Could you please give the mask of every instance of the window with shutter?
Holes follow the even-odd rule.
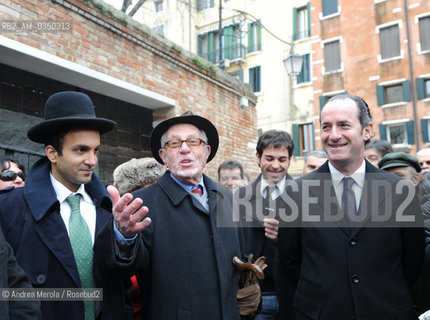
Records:
[[[399,25],[393,25],[379,29],[380,39],[381,59],[387,59],[401,56],[400,43],[399,29]]]
[[[296,78],[296,80],[297,84],[309,82],[311,81],[310,76],[311,73],[310,68],[311,67],[310,62],[310,54],[304,54],[303,56],[303,60],[302,69],[300,73]]]
[[[338,11],[338,1],[336,0],[322,0],[323,14],[323,16],[326,16],[337,13]]]
[[[340,43],[340,41],[338,40],[334,40],[336,41],[325,42],[324,45],[324,52],[325,68],[325,72],[329,72],[339,70],[341,69]]]
[[[294,39],[297,40],[303,39],[308,37],[308,21],[309,17],[308,8],[307,6],[303,6],[305,7],[296,8],[296,16],[295,18],[296,24],[294,27],[296,31],[295,32]]]
[[[376,89],[378,105],[382,105],[394,103],[410,101],[410,84],[409,80],[405,80],[397,83],[383,84],[376,86]]]
[[[407,144],[409,139],[408,138],[407,124],[406,122],[404,123],[388,124],[386,125],[387,133],[387,141],[392,144]]]
[[[261,29],[260,20],[256,21],[248,24],[248,53],[249,53],[261,50]]]
[[[261,71],[260,73],[261,68],[262,67],[258,66],[249,69],[249,83],[254,92],[260,92],[261,90]]]
[[[418,19],[419,25],[420,41],[421,51],[430,51],[430,16],[425,16],[427,17],[422,17]]]

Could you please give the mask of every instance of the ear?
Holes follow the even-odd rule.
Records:
[[[206,163],[209,156],[211,151],[211,147],[208,143],[205,147],[206,147],[206,157],[205,161]]]
[[[166,158],[165,150],[163,149],[159,149],[159,155],[166,167],[167,167]]]
[[[421,172],[418,172],[414,174],[412,180],[413,184],[416,186],[421,182],[422,178]]]
[[[51,145],[49,145],[45,147],[45,153],[47,157],[51,163],[56,163],[59,156],[57,150]]]
[[[366,127],[363,128],[363,137],[364,141],[366,141],[370,140],[373,136],[374,132],[373,131],[373,123],[369,123]]]
[[[256,151],[256,152],[257,165],[260,167],[261,158],[258,152]]]

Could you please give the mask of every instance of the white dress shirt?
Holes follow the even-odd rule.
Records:
[[[365,179],[365,162],[364,159],[361,165],[353,174],[349,176],[355,181],[352,187],[355,197],[357,211],[358,211],[363,190],[364,183]],[[328,164],[332,180],[339,206],[342,206],[341,201],[343,190],[343,178],[346,176],[340,172],[329,162]]]
[[[71,209],[69,205],[66,201],[67,198],[72,195],[78,194],[78,193],[82,195],[80,203],[80,210],[81,214],[89,228],[91,234],[92,244],[94,245],[95,234],[96,218],[96,208],[91,198],[87,192],[86,192],[83,184],[81,184],[77,191],[73,193],[50,174],[51,183],[56,193],[58,201],[60,202],[60,214],[66,227],[68,233],[70,236],[69,227],[69,218],[71,213]]]
[[[286,176],[285,176],[277,183],[276,184],[276,189],[271,193],[272,200],[274,200],[280,196],[283,191],[284,193],[286,186]],[[266,198],[267,191],[266,187],[273,187],[273,184],[268,184],[264,178],[265,177],[261,176],[260,191],[263,198]]]

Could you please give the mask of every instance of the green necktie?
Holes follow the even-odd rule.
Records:
[[[88,227],[80,212],[80,200],[82,196],[80,193],[73,196],[69,196],[66,200],[71,209],[71,214],[69,220],[69,227],[70,239],[76,262],[80,278],[82,288],[94,288],[93,269],[93,255],[91,235]],[[85,315],[85,320],[92,320],[95,318],[94,313],[94,301],[84,301]]]

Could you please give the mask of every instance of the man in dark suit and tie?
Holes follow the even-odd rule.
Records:
[[[292,306],[293,319],[343,320],[348,319],[366,320],[417,319],[408,290],[418,275],[422,266],[424,245],[421,210],[412,183],[376,168],[364,159],[364,147],[373,135],[373,125],[369,109],[364,100],[356,96],[340,95],[332,98],[322,109],[320,117],[322,145],[330,160],[315,171],[289,184],[286,193],[288,202],[286,218],[296,217],[300,223],[299,227],[293,223],[282,225],[279,231],[279,268],[288,280],[281,303]]]
[[[61,295],[59,301],[43,300],[41,306],[43,319],[84,320],[131,319],[133,311],[131,304],[124,293],[132,285],[128,279],[123,280],[115,277],[103,276],[93,262],[93,245],[98,233],[111,216],[112,203],[103,185],[94,173],[100,142],[100,135],[116,128],[116,123],[110,120],[96,117],[91,99],[85,93],[67,91],[57,93],[49,97],[45,105],[45,120],[32,127],[28,132],[29,139],[35,142],[44,144],[46,156],[35,163],[28,173],[25,187],[15,189],[0,195],[0,221],[6,238],[15,252],[17,261],[26,273],[34,288],[103,288],[103,296],[92,295],[97,301],[93,299],[66,299],[67,295]]]
[[[278,303],[275,282],[273,278],[274,258],[277,248],[278,216],[277,210],[281,207],[277,202],[282,201],[281,195],[285,190],[287,183],[292,179],[288,172],[292,155],[293,155],[294,143],[290,134],[284,131],[270,130],[263,133],[259,138],[257,142],[256,151],[257,163],[260,167],[261,173],[253,183],[239,189],[234,198],[242,202],[246,201],[249,206],[243,205],[239,206],[239,213],[242,218],[253,218],[248,222],[244,222],[244,230],[246,254],[252,253],[255,257],[265,256],[267,267],[264,271],[265,275],[265,279],[260,281],[260,285],[262,293],[262,305],[260,313],[256,317],[257,320],[262,319],[278,319]]]

